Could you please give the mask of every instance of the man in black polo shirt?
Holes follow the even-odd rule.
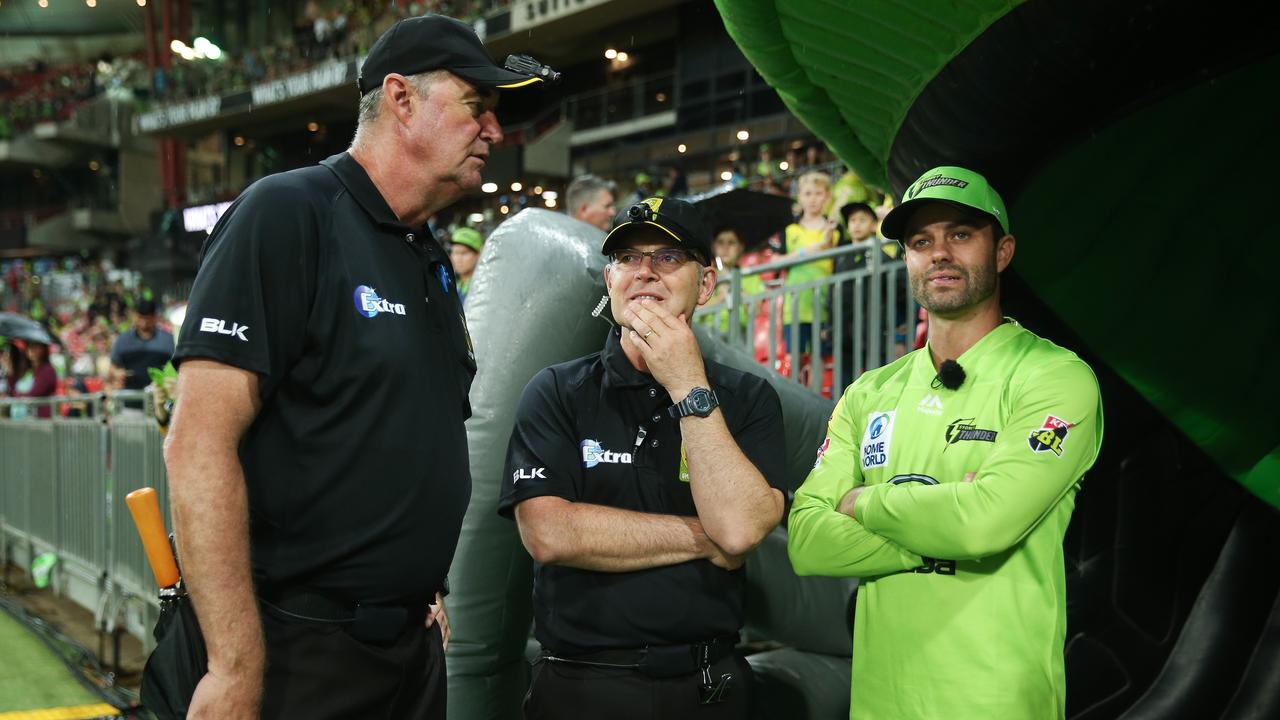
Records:
[[[490,147],[503,137],[493,111],[497,90],[532,85],[551,71],[525,58],[521,73],[495,66],[469,25],[439,15],[401,20],[373,45],[361,69],[359,122],[351,149],[315,166],[271,176],[253,185],[228,209],[206,243],[174,361],[180,363],[178,407],[166,446],[175,527],[184,577],[208,648],[208,670],[194,690],[188,717],[443,718],[445,705],[443,591],[471,488],[463,422],[469,415],[468,391],[476,366],[448,258],[426,232],[427,218],[478,185]]]
[[[743,559],[780,520],[783,512],[784,435],[779,397],[763,379],[703,359],[689,324],[694,309],[708,300],[716,283],[707,228],[693,205],[674,199],[649,198],[619,214],[601,250],[612,259],[605,272],[613,316],[621,327],[609,334],[602,352],[543,370],[525,387],[508,451],[500,513],[517,521],[522,541],[535,560],[534,603],[537,636],[543,647],[524,706],[528,718],[746,718],[749,712],[750,668],[733,647],[743,620]]]

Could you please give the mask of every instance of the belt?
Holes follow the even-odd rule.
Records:
[[[371,644],[386,644],[400,636],[406,628],[424,625],[428,605],[427,601],[414,605],[373,605],[356,602],[347,602],[326,595],[304,590],[273,590],[258,594],[260,603],[283,620],[296,622],[339,625],[355,639]]]
[[[738,639],[737,635],[716,638],[702,642],[690,644],[655,646],[626,649],[607,649],[569,655],[554,653],[544,647],[540,657],[541,661],[559,664],[634,670],[650,677],[663,678],[691,675],[733,654]]]

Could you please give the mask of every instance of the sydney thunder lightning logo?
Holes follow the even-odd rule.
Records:
[[[974,423],[975,418],[966,418],[952,421],[945,429],[945,438],[947,447],[963,441],[995,442],[999,432],[992,430],[978,428]]]

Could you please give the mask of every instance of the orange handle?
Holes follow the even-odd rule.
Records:
[[[134,521],[157,583],[161,587],[169,587],[177,584],[180,576],[170,544],[161,513],[157,494],[153,487],[144,487],[129,493],[125,498]]]

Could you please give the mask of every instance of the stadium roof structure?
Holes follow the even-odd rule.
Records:
[[[830,0],[715,0],[731,36],[792,112],[865,180],[898,194],[922,171],[937,165],[960,164],[981,171],[1002,191],[1019,241],[1015,273],[1083,342],[1233,477],[1280,508],[1280,395],[1272,378],[1273,359],[1280,355],[1280,322],[1263,247],[1280,159],[1280,111],[1272,90],[1280,73],[1280,10],[1277,5],[1225,0],[1210,8],[1194,2],[1118,3],[1101,0],[967,0],[921,3],[905,0],[841,3]]]
[[[43,8],[39,7],[35,0],[9,0],[0,4],[0,37],[31,36],[77,36],[134,32],[142,33],[144,25],[143,14],[147,11],[134,0],[100,0],[95,7],[88,7],[83,0],[56,0]]]

